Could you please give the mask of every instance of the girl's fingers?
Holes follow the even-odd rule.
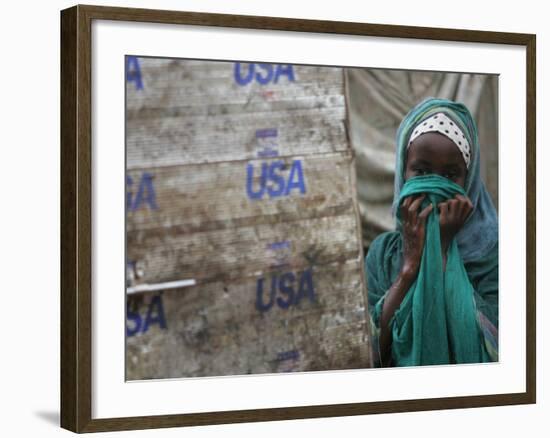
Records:
[[[440,215],[439,214],[440,223],[445,223],[447,218],[449,205],[448,207],[448,202],[443,202],[438,204]]]
[[[459,195],[454,196],[456,197],[460,205],[459,214],[460,218],[462,222],[465,222],[473,208],[472,202],[465,196]]]
[[[467,198],[464,196],[460,194],[457,194],[453,197],[456,199],[462,202],[466,202],[468,198]]]
[[[421,204],[425,197],[425,195],[423,194],[419,195],[421,196],[416,197],[412,203],[410,205],[408,209],[410,213],[412,213],[416,212],[419,208]]]
[[[450,199],[448,202],[448,213],[450,217],[455,217],[459,216],[460,208],[460,201],[459,201],[455,199]]]
[[[423,223],[424,223],[427,217],[431,212],[433,210],[433,206],[431,203],[423,209],[418,216],[419,220]]]
[[[408,208],[410,203],[412,199],[411,197],[407,197],[403,202],[401,205],[400,210],[401,208],[401,213],[403,220],[406,220],[408,216]]]
[[[468,217],[472,211],[473,209],[473,205],[471,201],[466,197],[461,195],[456,195],[457,201],[459,205],[458,213],[457,213],[459,221],[463,224],[465,223]]]
[[[411,222],[412,225],[416,222],[416,218],[415,209],[412,205],[418,198],[413,195],[406,197],[403,202],[401,208],[402,217],[403,221],[407,222]]]
[[[473,205],[471,201],[467,196],[463,196],[463,195],[458,194],[454,196],[456,197],[455,198],[463,202],[469,206],[471,208],[473,208]]]

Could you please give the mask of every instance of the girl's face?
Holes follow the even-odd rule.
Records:
[[[435,132],[428,132],[417,137],[408,148],[405,170],[405,181],[415,176],[434,174],[447,178],[464,188],[466,179],[467,171],[466,165],[462,155],[457,146],[449,138],[442,134]]]

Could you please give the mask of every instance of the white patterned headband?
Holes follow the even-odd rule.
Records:
[[[449,138],[457,146],[461,153],[466,164],[466,167],[469,168],[471,157],[471,151],[469,143],[466,137],[460,128],[446,115],[442,112],[435,114],[417,125],[410,137],[407,147],[408,148],[417,137],[428,132],[438,132]]]

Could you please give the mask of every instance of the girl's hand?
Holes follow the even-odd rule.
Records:
[[[469,215],[473,209],[473,205],[467,197],[457,194],[455,197],[444,202],[438,204],[440,214],[439,218],[441,242],[443,253],[445,254],[452,240],[465,223]]]
[[[415,279],[418,274],[424,246],[425,238],[425,229],[426,219],[432,210],[433,207],[431,203],[420,212],[418,211],[426,195],[422,194],[418,196],[409,196],[403,202],[400,208],[401,217],[403,229],[403,243],[404,241],[403,253],[404,259],[401,273],[404,277]]]

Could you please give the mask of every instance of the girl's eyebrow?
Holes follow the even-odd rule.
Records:
[[[445,169],[448,170],[460,170],[461,168],[461,166],[456,163],[453,163],[445,165]]]

